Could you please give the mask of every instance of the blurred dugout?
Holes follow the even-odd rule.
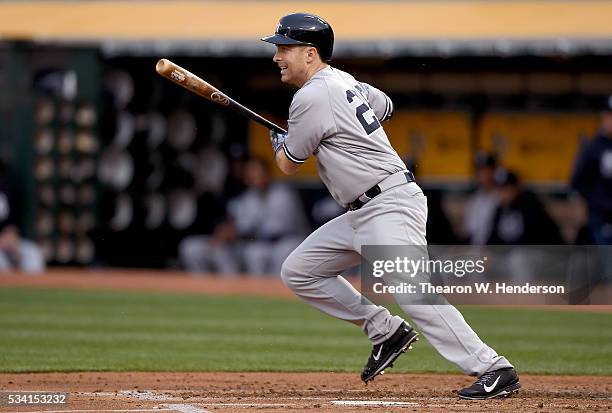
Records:
[[[153,72],[157,57],[168,56],[256,110],[284,121],[293,91],[282,87],[271,59],[274,49],[258,40],[287,11],[287,2],[218,1],[56,2],[0,1],[0,151],[10,168],[8,177],[19,187],[23,207],[22,232],[39,243],[50,263],[66,265],[177,266],[179,240],[192,235],[212,233],[228,200],[241,193],[241,164],[248,153],[271,159],[266,130],[169,84]],[[502,165],[516,172],[530,189],[545,196],[545,206],[560,225],[565,241],[573,241],[585,218],[567,186],[581,142],[594,135],[599,125],[600,98],[612,92],[612,1],[460,1],[425,2],[354,2],[291,2],[291,10],[307,10],[326,17],[337,31],[333,64],[390,93],[397,111],[386,129],[397,151],[417,164],[421,184],[441,192],[441,204],[457,232],[461,230],[467,195],[474,183],[474,155],[480,150],[494,152]],[[311,161],[298,176],[286,181],[297,189],[307,211],[326,202]],[[320,225],[319,211],[310,214],[311,225]]]

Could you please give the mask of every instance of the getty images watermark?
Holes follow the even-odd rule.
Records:
[[[612,276],[607,277],[606,259],[612,251],[595,246],[522,246],[518,247],[498,246],[483,247],[461,246],[362,246],[362,293],[368,299],[378,301],[391,298],[400,304],[445,304],[449,302],[456,304],[611,304]]]
[[[455,260],[449,259],[444,260],[421,257],[417,259],[412,259],[405,256],[389,260],[375,260],[372,265],[372,276],[382,280],[373,284],[373,291],[378,294],[412,293],[433,294],[471,294],[475,292],[480,294],[493,293],[504,293],[511,294],[520,293],[565,294],[565,285],[532,285],[528,282],[520,285],[511,285],[505,282],[497,282],[493,283],[480,281],[475,281],[471,284],[459,285],[434,285],[430,281],[414,282],[401,282],[397,285],[385,285],[382,279],[387,274],[400,274],[402,278],[407,277],[414,279],[417,274],[428,273],[450,274],[459,278],[472,275],[483,275],[486,269],[485,265],[488,258],[486,256],[479,259],[459,259]]]

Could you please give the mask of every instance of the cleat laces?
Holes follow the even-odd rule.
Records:
[[[483,385],[497,373],[495,371],[491,371],[491,372],[484,373],[481,377],[478,378],[475,384],[478,384]]]

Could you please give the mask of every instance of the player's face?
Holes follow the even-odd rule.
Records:
[[[305,83],[308,78],[308,65],[309,59],[308,52],[309,46],[293,45],[277,45],[277,50],[272,60],[277,64],[280,69],[281,79],[282,82],[300,87]]]
[[[484,188],[484,189],[488,190],[494,186],[494,173],[495,171],[493,167],[487,166],[478,167],[476,176],[479,186]]]

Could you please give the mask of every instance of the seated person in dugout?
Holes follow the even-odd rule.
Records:
[[[22,237],[17,223],[16,212],[16,204],[14,194],[9,183],[5,177],[5,169],[3,164],[0,164],[0,273],[5,273],[15,270],[19,270],[29,274],[37,274],[45,271],[45,262],[40,248],[33,242]]]
[[[274,275],[280,273],[282,263],[292,250],[304,239],[307,228],[306,219],[301,202],[295,191],[285,184],[271,181],[268,165],[262,159],[252,158],[245,163],[244,180],[247,188],[243,193],[229,201],[227,207],[228,216],[226,220],[217,225],[211,235],[201,235],[189,236],[179,244],[179,253],[181,262],[185,269],[193,273],[213,272],[228,275],[244,272],[251,276]]]

